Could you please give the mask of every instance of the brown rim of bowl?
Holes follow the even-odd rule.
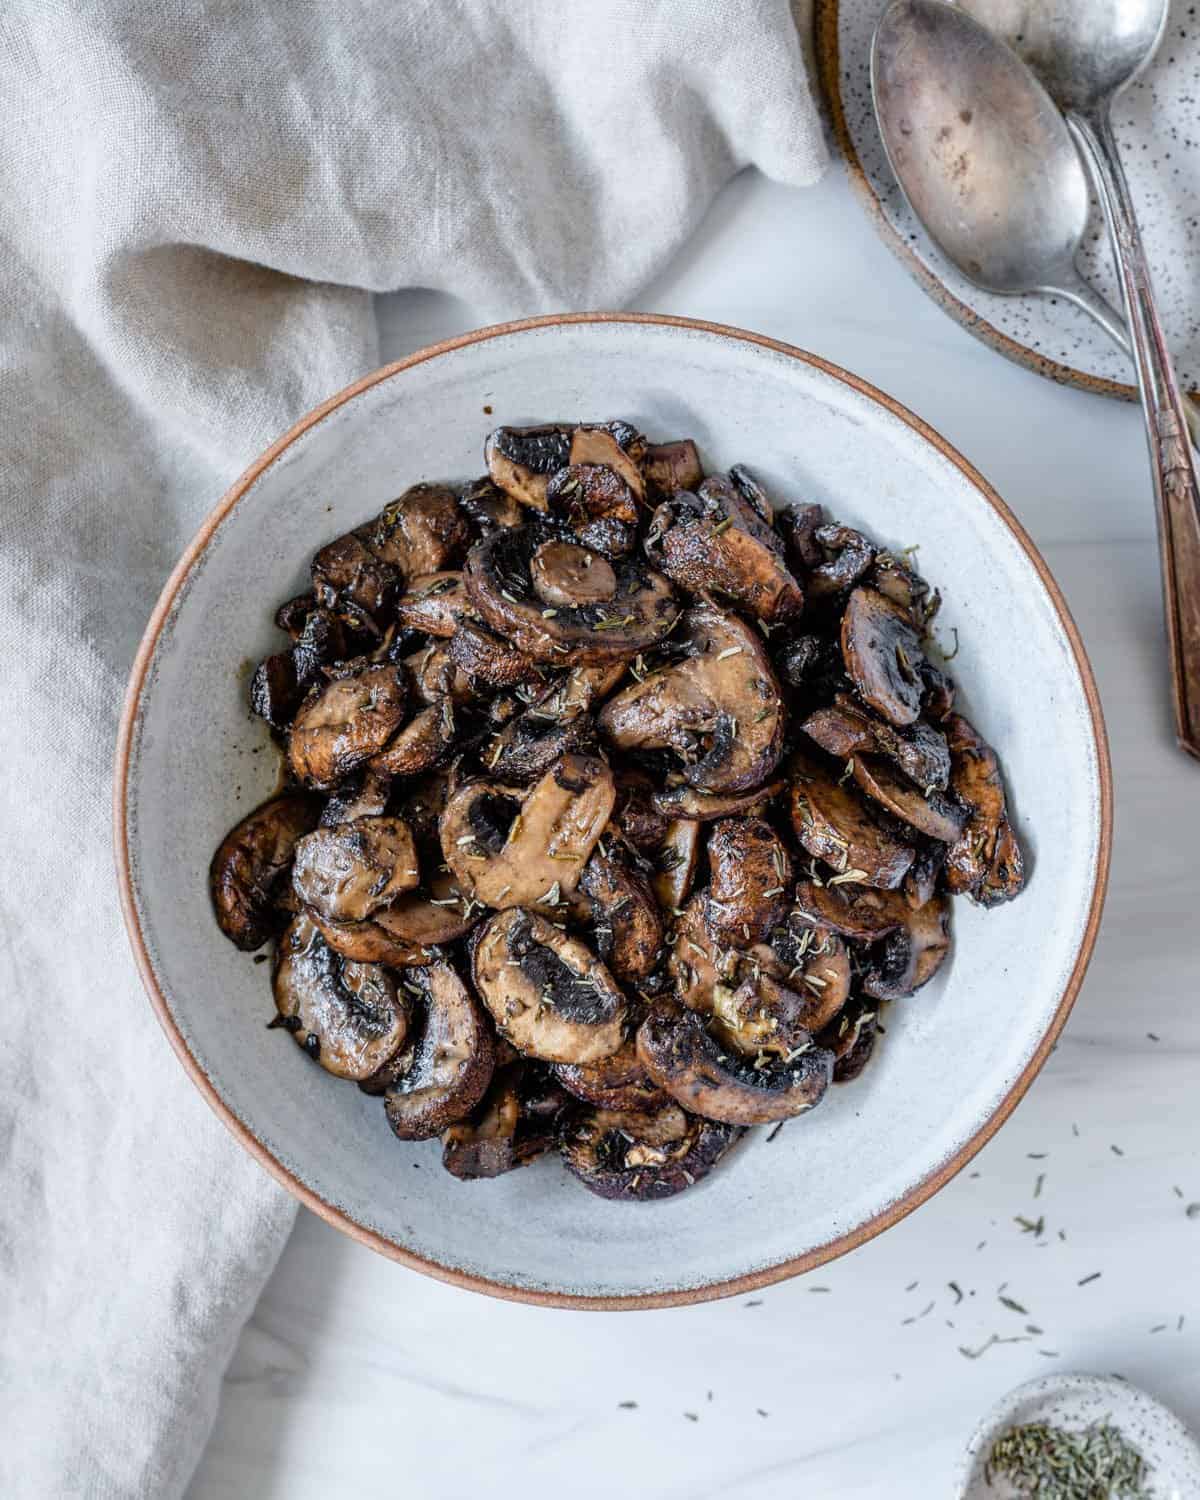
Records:
[[[933,301],[974,336],[1004,356],[1046,378],[1108,397],[1133,402],[1139,399],[1135,386],[1092,375],[1035,352],[1007,335],[964,303],[916,256],[888,220],[864,170],[848,129],[840,89],[839,0],[815,0],[814,37],[817,72],[836,140],[851,183],[882,241]]]
[[[137,967],[159,1021],[191,1079],[225,1125],[268,1172],[314,1213],[368,1247],[409,1267],[456,1286],[515,1301],[575,1309],[614,1310],[682,1306],[753,1291],[810,1270],[864,1244],[929,1199],[974,1157],[1006,1120],[1041,1069],[1069,1015],[1093,952],[1106,891],[1112,839],[1112,778],[1103,714],[1091,667],[1069,609],[1049,569],[1019,522],[983,477],[924,421],[870,384],[822,358],[766,336],[702,320],[655,314],[594,312],[552,315],[490,326],[428,347],[356,381],[303,417],[246,470],[210,513],[169,577],[150,618],[131,671],[120,722],[114,769],[114,841],[120,900]],[[954,464],[1010,530],[1042,580],[1072,650],[1090,712],[1100,783],[1100,835],[1089,915],[1080,949],[1052,1020],[1030,1060],[986,1123],[950,1158],[871,1220],[806,1254],[728,1280],[663,1292],[605,1296],[588,1296],[514,1286],[441,1265],[401,1247],[361,1225],[323,1199],[287,1170],[228,1108],[189,1049],[170,1012],[151,965],[136,912],[128,844],[127,785],[135,725],[144,682],[160,634],[182,584],[221,523],[263,471],[299,437],[358,394],[397,373],[474,343],[545,327],[594,323],[653,325],[691,330],[752,344],[801,361],[874,401],[900,420]]]

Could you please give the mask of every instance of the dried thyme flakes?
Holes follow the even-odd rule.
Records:
[[[1020,1495],[1037,1497],[1041,1500],[1149,1500],[1151,1492],[1146,1486],[1149,1467],[1140,1450],[1126,1440],[1119,1429],[1107,1421],[1074,1432],[1048,1423],[1032,1423],[1010,1428],[994,1441],[985,1465],[985,1476],[990,1487],[997,1476],[1006,1479]]]

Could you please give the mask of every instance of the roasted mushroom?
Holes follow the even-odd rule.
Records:
[[[944,790],[948,785],[950,757],[945,735],[922,719],[901,730],[870,713],[845,693],[838,693],[832,704],[809,715],[800,726],[822,749],[842,759],[864,754],[887,755],[917,787]]]
[[[391,933],[373,919],[350,923],[331,922],[310,909],[306,913],[331,948],[344,958],[367,964],[379,964],[396,969],[427,965],[439,957],[437,950]],[[392,909],[388,908],[379,915],[387,917]]]
[[[498,908],[556,902],[575,889],[583,868],[609,820],[616,795],[609,767],[596,757],[568,753],[555,763],[532,788],[515,788],[487,782],[468,782],[449,798],[439,824],[443,856],[465,891],[486,905]]]
[[[814,539],[826,558],[812,569],[806,581],[807,594],[810,604],[819,604],[844,593],[860,580],[871,566],[875,556],[875,548],[859,531],[843,525],[822,525],[815,530]]]
[[[761,815],[766,805],[783,790],[785,783],[781,778],[743,792],[712,793],[699,791],[685,783],[654,794],[651,800],[653,808],[661,815],[671,819],[703,823],[740,815]]]
[[[930,786],[921,791],[896,773],[883,759],[858,754],[853,760],[852,773],[857,784],[869,796],[895,816],[929,838],[953,844],[960,836],[967,820],[967,810],[957,799]]]
[[[473,982],[501,1033],[524,1055],[560,1063],[590,1063],[615,1053],[623,1040],[625,1001],[608,970],[585,945],[530,909],[517,907],[496,914],[482,930],[473,955]]]
[[[688,785],[704,793],[740,792],[759,787],[774,770],[782,750],[784,717],[779,688],[756,634],[741,620],[705,604],[686,611],[678,636],[684,659],[631,685],[608,701],[597,718],[602,735],[618,750],[673,750],[683,761],[682,774]]]
[[[391,1058],[404,1043],[410,1014],[391,977],[381,966],[347,961],[327,945],[317,927],[303,914],[291,923],[279,944],[273,972],[273,986],[279,1022],[316,1062],[336,1076],[356,1081],[369,1078]]]
[[[638,500],[628,481],[607,464],[573,463],[553,474],[548,484],[546,494],[550,512],[561,515],[579,543],[584,547],[614,558],[626,555],[635,544],[639,515]]]
[[[846,669],[866,705],[900,729],[915,722],[920,715],[925,684],[922,668],[928,666],[921,643],[907,611],[874,589],[862,585],[851,594],[842,619],[841,643]]]
[[[695,878],[700,842],[699,824],[694,820],[681,819],[668,822],[662,837],[653,852],[654,872],[650,882],[653,892],[663,910],[669,913],[679,911],[690,894]]]
[[[446,696],[421,709],[369,763],[370,768],[380,774],[391,777],[412,776],[428,771],[448,755],[455,745],[459,728],[453,698]]]
[[[946,885],[952,893],[968,892],[978,903],[988,907],[1014,898],[1024,886],[1024,862],[1022,852],[1008,819],[1004,789],[995,753],[964,717],[952,713],[945,721],[952,759],[950,787],[969,811],[967,823],[959,838],[950,846],[946,862]]]
[[[396,601],[395,616],[404,627],[433,636],[447,639],[454,634],[469,606],[461,571],[446,571],[413,578],[407,592]]]
[[[835,1056],[832,1082],[840,1084],[851,1082],[861,1074],[874,1052],[879,1032],[876,1006],[858,999],[847,1006],[845,1013],[819,1039]]]
[[[316,826],[320,805],[315,799],[300,793],[288,793],[260,805],[229,832],[216,851],[210,866],[210,891],[215,917],[224,935],[239,948],[250,952],[260,947],[282,925],[275,902],[286,889],[296,847],[299,840]]]
[[[474,683],[487,689],[508,688],[538,675],[537,663],[490,629],[473,620],[463,620],[451,638],[448,649],[451,661]]]
[[[468,542],[468,530],[464,516],[459,512],[457,493],[447,485],[420,483],[412,486],[382,511],[378,516],[355,533],[378,558],[398,569],[405,580],[435,574],[454,566]]]
[[[728,1150],[742,1132],[726,1124],[690,1117],[678,1106],[669,1105],[653,1113],[596,1109],[571,1122],[564,1135],[562,1153],[566,1168],[590,1190],[605,1199],[651,1201],[675,1195],[704,1177]]]
[[[480,1102],[492,1078],[495,1054],[491,1028],[477,1003],[452,968],[444,962],[409,970],[405,979],[422,990],[426,1012],[415,1043],[408,1048],[399,1075],[385,1093],[385,1111],[393,1132],[403,1140],[430,1139],[451,1123],[464,1117]]]
[[[598,571],[599,560],[588,549],[554,539],[535,525],[498,532],[476,545],[469,554],[463,572],[469,598],[487,625],[526,657],[555,666],[595,665],[634,657],[668,635],[678,616],[678,607],[668,582],[642,559],[631,555],[605,565],[613,575],[613,589],[607,598],[595,599],[592,584],[574,602],[547,604],[539,594],[533,566],[544,545],[552,545],[559,599],[569,597],[571,569],[564,562],[574,556],[584,576]]]
[[[420,885],[420,873],[411,832],[400,818],[383,816],[365,817],[309,833],[296,844],[292,886],[301,901],[331,922],[358,922],[366,919],[401,893]]]
[[[524,1165],[557,1144],[557,1124],[568,1097],[548,1084],[536,1066],[518,1060],[503,1067],[497,1066],[489,1089],[470,1116],[446,1128],[442,1135],[444,1168],[462,1180],[491,1179]]]
[[[945,961],[950,949],[950,909],[948,899],[938,894],[922,907],[909,912],[908,919],[903,926],[882,939],[864,974],[862,989],[865,994],[879,1000],[894,1000],[910,995],[929,981]]]
[[[299,781],[318,788],[330,788],[378,753],[401,725],[407,696],[402,668],[390,665],[372,666],[333,680],[309,697],[296,715],[289,735],[288,750],[291,769]]]
[[[857,942],[873,942],[905,925],[910,909],[907,902],[898,891],[882,890],[850,882],[832,885],[810,880],[798,883],[794,895],[794,909],[806,918]]]
[[[511,718],[491,740],[481,757],[490,774],[503,783],[524,784],[542,775],[561,756],[570,752],[590,752],[595,748],[595,723],[587,711],[595,697],[604,695],[624,672],[622,663],[614,666],[577,668],[546,689],[531,705]]]
[[[779,513],[775,523],[785,542],[785,551],[791,566],[798,572],[805,572],[820,566],[824,560],[824,554],[816,539],[816,533],[825,522],[823,509],[818,503],[787,508]]]
[[[799,1044],[787,1057],[762,1054],[754,1060],[723,1048],[695,1012],[665,1006],[650,1013],[637,1032],[637,1051],[649,1076],[691,1113],[733,1125],[764,1124],[805,1113],[821,1101],[832,1076],[833,1055],[809,1040]]]
[[[669,1102],[668,1096],[651,1081],[639,1059],[633,1039],[629,1038],[610,1056],[588,1064],[554,1064],[554,1073],[566,1090],[579,1099],[608,1110],[645,1112],[659,1108]]]
[[[719,821],[710,833],[707,848],[710,872],[710,882],[705,917],[710,930],[720,944],[744,946],[763,941],[782,920],[787,910],[792,880],[791,860],[785,847],[770,825],[758,817]]]
[[[662,956],[663,926],[659,905],[645,878],[612,848],[598,847],[593,851],[580,876],[579,888],[590,902],[591,930],[595,934],[598,954],[618,979],[635,985],[653,971]]]
[[[791,817],[797,840],[809,853],[831,865],[836,872],[832,880],[847,883],[854,882],[890,890],[900,885],[916,854],[912,846],[891,835],[873,816],[861,796],[816,758],[797,752],[789,766],[791,784]]]
[[[524,505],[543,512],[548,508],[547,489],[551,475],[571,465],[605,465],[614,471],[640,501],[643,495],[643,483],[637,462],[645,450],[645,439],[627,423],[616,422],[607,424],[574,426],[557,424],[522,429],[507,427],[496,428],[487,438],[484,451],[490,477],[497,486]]]
[[[312,576],[314,591],[319,603],[357,629],[367,629],[379,635],[403,584],[403,575],[392,564],[381,559],[356,534],[347,534],[326,545],[315,554],[312,563]]]
[[[524,523],[526,514],[520,503],[496,485],[488,475],[467,484],[460,493],[459,506],[472,524],[477,536],[486,536],[498,529],[518,526]]]
[[[657,500],[668,499],[680,490],[696,490],[704,477],[695,443],[690,438],[658,444],[647,445],[641,464],[641,469],[648,488]]]
[[[291,650],[272,654],[261,661],[255,671],[251,680],[249,696],[252,712],[263,719],[274,729],[281,732],[286,730],[305,695],[306,687],[298,680],[294,655]]]
[[[319,826],[324,828],[336,826],[359,818],[380,816],[386,812],[392,783],[389,778],[374,771],[368,766],[348,778],[330,795],[321,812]]]
[[[448,646],[443,642],[429,641],[424,647],[402,658],[408,671],[414,703],[430,707],[448,698],[457,705],[467,705],[475,699],[476,691],[471,681],[452,659]]]

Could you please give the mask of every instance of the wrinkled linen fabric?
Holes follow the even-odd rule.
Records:
[[[0,716],[0,948],[6,1021],[0,1052],[0,1431],[0,1493],[7,1498],[178,1496],[210,1431],[225,1363],[288,1234],[295,1206],[219,1125],[175,1061],[140,988],[119,914],[110,841],[111,761],[123,687],[140,633],[173,562],[215,501],[253,457],[310,407],[379,362],[371,292],[407,287],[444,288],[488,321],[552,310],[618,306],[639,292],[691,232],[724,182],[747,164],[797,186],[818,176],[825,153],[803,58],[807,23],[782,0],[535,0],[305,3],[301,0],[8,0],[0,14],[0,650],[5,691]]]

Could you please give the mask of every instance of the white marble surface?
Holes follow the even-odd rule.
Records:
[[[749,1298],[653,1313],[573,1313],[513,1305],[443,1286],[372,1255],[305,1212],[232,1360],[216,1429],[189,1500],[323,1500],[342,1495],[585,1497],[934,1500],[950,1494],[955,1461],[981,1413],[1008,1387],[1049,1369],[1118,1372],[1144,1385],[1200,1428],[1200,1209],[1197,1127],[1200,769],[1171,746],[1150,490],[1137,411],[1047,383],[995,356],[935,309],[876,240],[836,167],[821,186],[800,194],[747,177],[731,185],[694,243],[637,305],[756,328],[829,356],[895,394],[955,442],[997,486],[1041,545],[1075,612],[1099,678],[1111,734],[1117,796],[1116,842],[1108,910],[1091,971],[1062,1042],[1024,1103],[970,1170],[891,1232],[828,1268]],[[381,303],[385,358],[475,324],[470,306],[410,293]],[[1023,1336],[1029,1323],[1043,1331],[965,1358],[993,1335]],[[1013,1216],[1045,1217],[1044,1234],[1024,1233]],[[951,1091],[954,1078],[927,1077],[913,1086]],[[999,1303],[1000,1286],[1028,1315]]]

